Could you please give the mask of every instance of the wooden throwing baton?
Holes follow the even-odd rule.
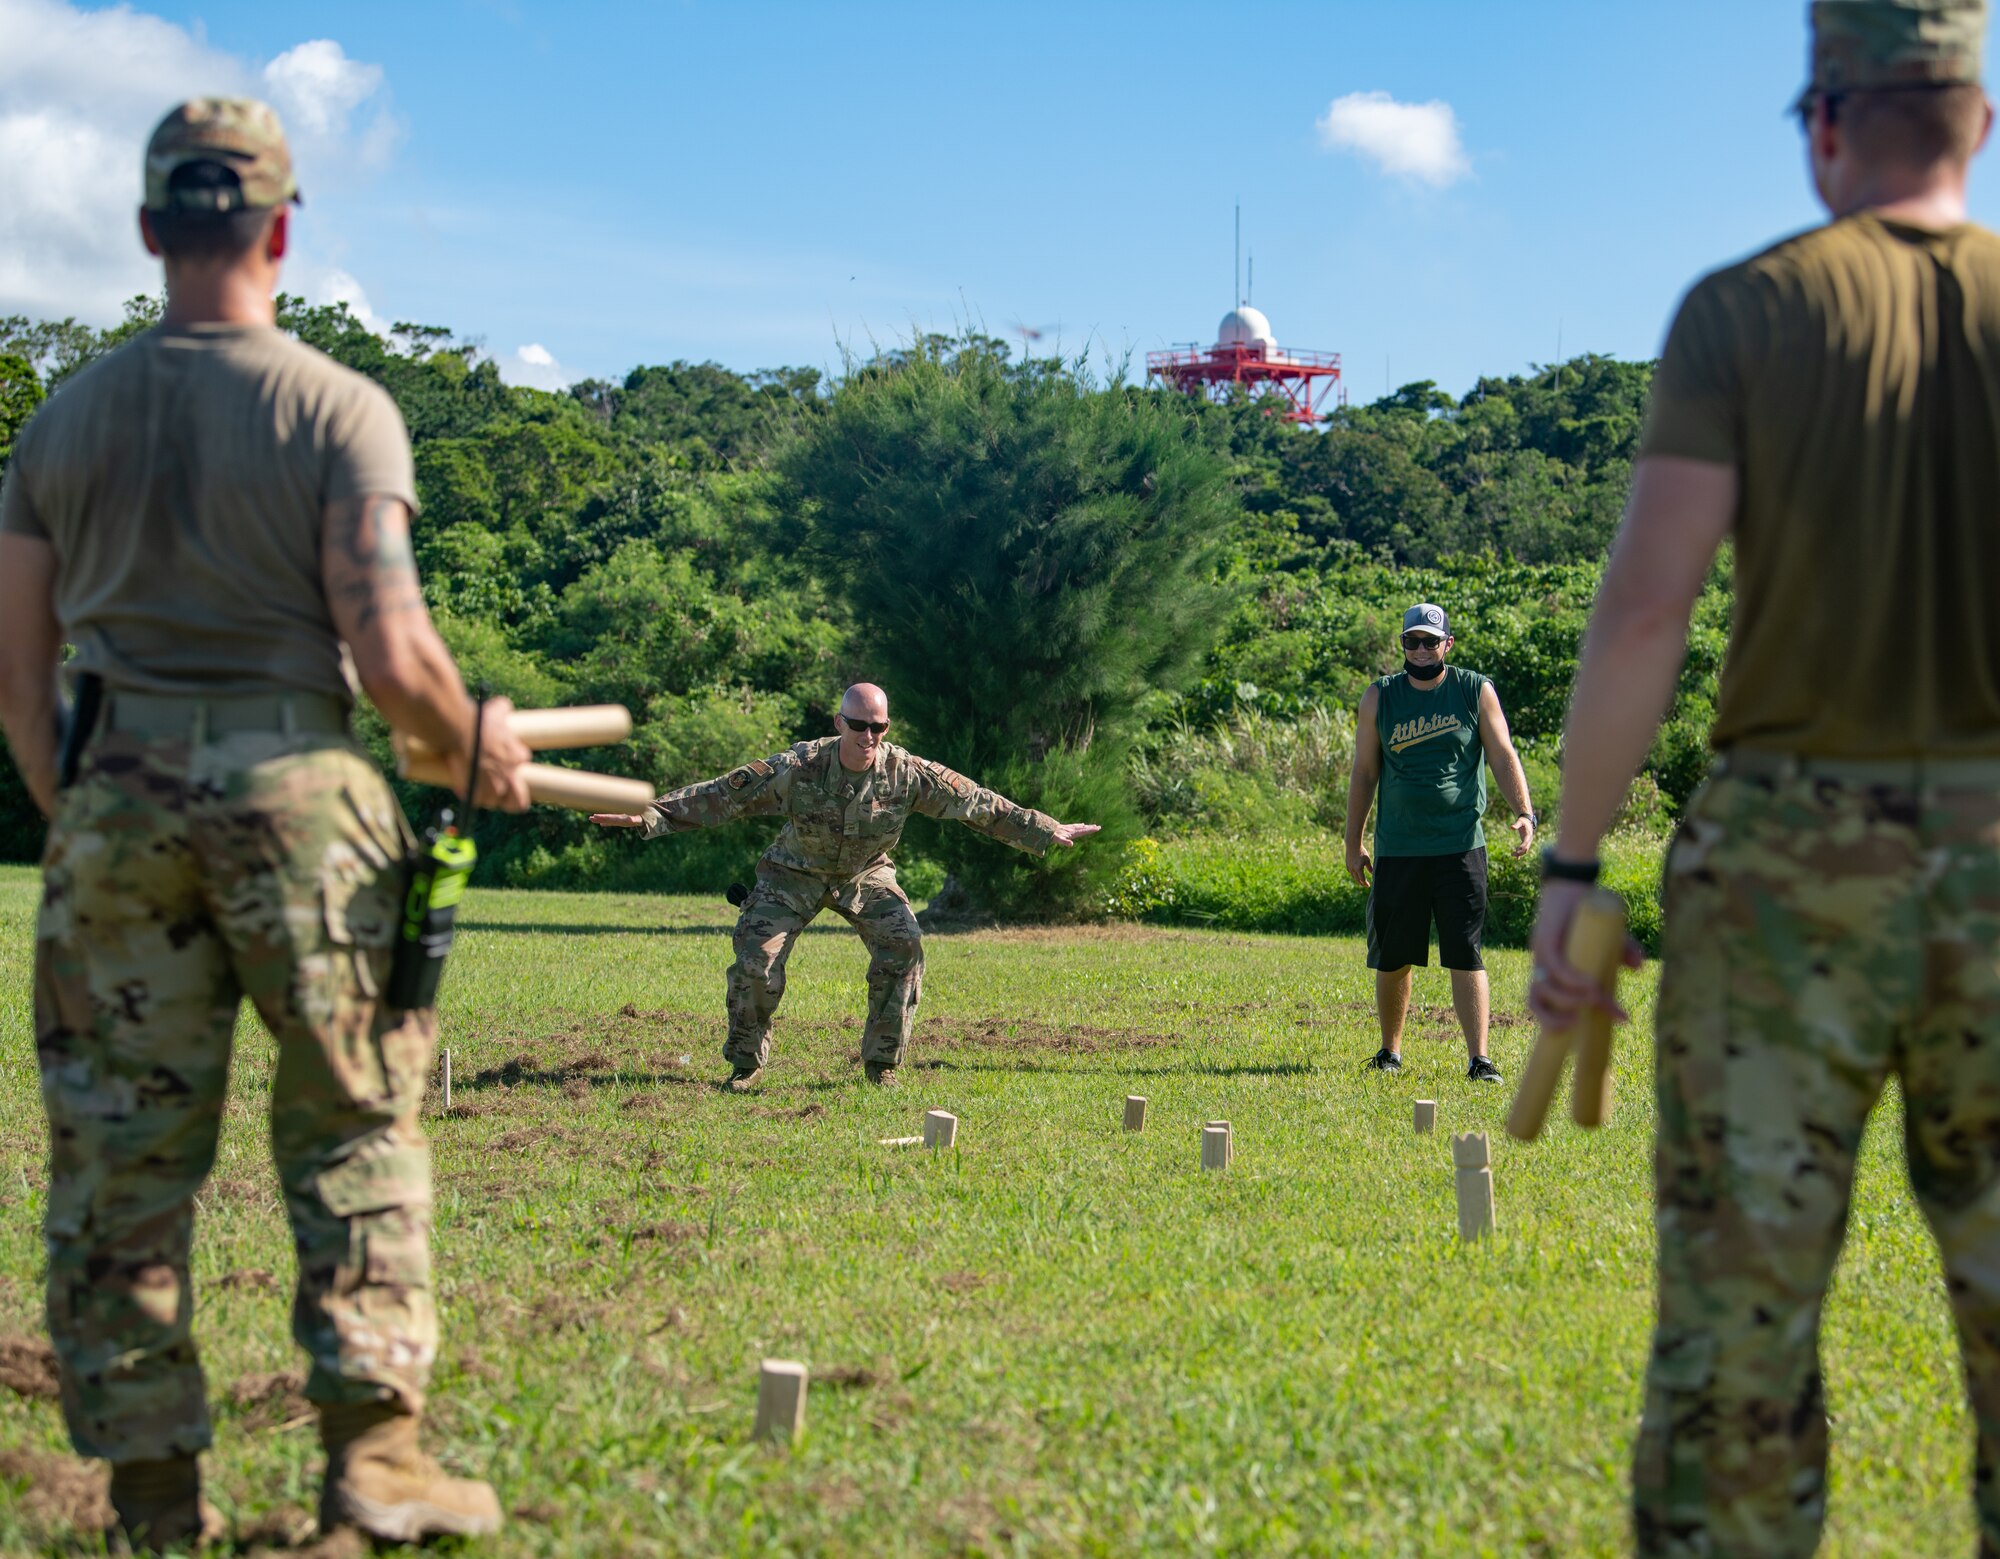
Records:
[[[1539,1032],[1506,1122],[1507,1133],[1521,1141],[1534,1141],[1544,1125],[1572,1046],[1578,1060],[1572,1087],[1572,1117],[1580,1126],[1599,1127],[1610,1112],[1611,1018],[1602,1008],[1593,1007],[1583,1012],[1569,1029]],[[1569,963],[1581,972],[1593,976],[1608,995],[1613,991],[1625,944],[1626,924],[1623,901],[1611,891],[1597,887],[1577,905],[1564,950]]]
[[[521,771],[533,802],[585,811],[639,813],[655,799],[655,791],[644,782],[530,762]],[[512,712],[509,727],[532,751],[618,743],[631,733],[632,720],[628,710],[618,704]],[[412,782],[448,786],[452,783],[445,760],[419,738],[397,737],[398,773]]]

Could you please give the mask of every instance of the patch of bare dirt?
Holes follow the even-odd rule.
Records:
[[[869,1390],[881,1385],[888,1377],[868,1367],[856,1365],[834,1365],[813,1368],[810,1373],[811,1385],[835,1389]]]
[[[549,1295],[535,1301],[526,1307],[525,1315],[530,1329],[540,1333],[553,1335],[566,1331],[583,1331],[591,1329],[602,1317],[605,1308],[600,1304],[584,1301],[568,1295]]]
[[[279,1282],[273,1273],[264,1269],[236,1269],[224,1275],[217,1283],[220,1288],[226,1290],[246,1290],[255,1292],[276,1293],[279,1289]]]
[[[293,1552],[313,1536],[317,1523],[312,1513],[298,1505],[279,1505],[261,1514],[237,1531],[237,1542],[255,1552]]]
[[[47,1339],[18,1335],[0,1338],[0,1384],[22,1397],[34,1400],[56,1400],[59,1395],[59,1376],[53,1350]]]
[[[489,1098],[467,1098],[455,1095],[453,1103],[450,1108],[439,1113],[454,1119],[475,1119],[502,1108],[501,1100]]]
[[[297,1546],[280,1542],[250,1548],[245,1559],[369,1559],[374,1551],[368,1540],[355,1528],[347,1527],[315,1541],[300,1540]]]
[[[551,1502],[544,1500],[535,1502],[519,1504],[512,1508],[511,1514],[516,1520],[537,1525],[552,1525],[560,1519],[561,1513],[560,1508]]]
[[[825,1104],[812,1103],[793,1109],[763,1106],[753,1107],[750,1113],[756,1116],[769,1119],[804,1120],[820,1119],[828,1114]]]
[[[109,1465],[68,1456],[23,1450],[0,1450],[0,1479],[27,1484],[20,1509],[32,1524],[48,1529],[65,1524],[79,1533],[96,1533],[112,1525],[113,1513],[108,1499]]]
[[[953,1293],[968,1293],[989,1285],[996,1280],[992,1276],[972,1271],[958,1271],[941,1274],[937,1280],[939,1286]]]
[[[315,1411],[303,1396],[304,1375],[296,1369],[276,1372],[248,1374],[239,1378],[229,1389],[228,1395],[233,1406],[244,1415],[244,1428],[254,1431],[274,1429],[311,1417]]]
[[[1083,1024],[1055,1025],[1033,1017],[1007,1015],[972,1020],[928,1019],[919,1026],[917,1042],[937,1049],[970,1048],[1079,1054],[1150,1049],[1177,1044],[1173,1036],[1125,1028],[1109,1028]]]
[[[489,1145],[494,1153],[513,1154],[546,1141],[568,1142],[572,1136],[565,1128],[543,1125],[535,1125],[517,1128],[503,1133]]]

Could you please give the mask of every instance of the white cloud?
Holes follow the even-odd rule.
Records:
[[[314,134],[324,135],[344,132],[352,111],[377,91],[385,75],[380,65],[364,64],[348,58],[338,42],[322,39],[301,43],[267,63],[262,73],[273,103],[287,123]]]
[[[1398,102],[1385,91],[1356,92],[1335,99],[1316,124],[1325,149],[1359,154],[1390,176],[1416,180],[1441,189],[1471,174],[1471,165],[1463,148],[1457,116],[1449,104],[1439,100],[1419,104]]]
[[[577,377],[565,369],[540,342],[518,346],[510,357],[498,359],[498,370],[505,383],[555,392],[565,389]]]
[[[196,95],[270,95],[286,116],[302,184],[309,196],[328,177],[387,154],[401,129],[388,109],[381,67],[352,61],[329,39],[300,44],[263,67],[213,47],[189,29],[124,6],[87,10],[66,0],[0,0],[0,216],[0,312],[114,321],[125,297],[159,290],[159,266],[144,253],[136,228],[144,141],[168,106]]]
[[[351,314],[373,334],[386,338],[392,334],[392,324],[375,312],[365,291],[357,279],[344,269],[333,268],[312,274],[305,284],[304,296],[314,305],[345,304]]]

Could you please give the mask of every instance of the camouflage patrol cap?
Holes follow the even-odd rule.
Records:
[[[152,134],[145,155],[145,208],[149,211],[225,211],[271,207],[301,200],[282,126],[273,109],[253,99],[199,98],[173,108]],[[235,187],[170,189],[174,172],[194,163],[216,163],[236,173]]]
[[[1793,107],[1802,112],[1816,95],[1836,95],[1853,90],[1893,90],[1979,83],[1987,21],[1987,0],[1813,0],[1810,79]]]

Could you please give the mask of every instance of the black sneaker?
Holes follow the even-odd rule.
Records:
[[[1402,1060],[1397,1052],[1384,1048],[1379,1050],[1366,1064],[1368,1070],[1381,1072],[1398,1073],[1402,1070]]]
[[[1468,1063],[1467,1080],[1491,1083],[1500,1083],[1504,1081],[1502,1075],[1487,1056],[1476,1056]]]

